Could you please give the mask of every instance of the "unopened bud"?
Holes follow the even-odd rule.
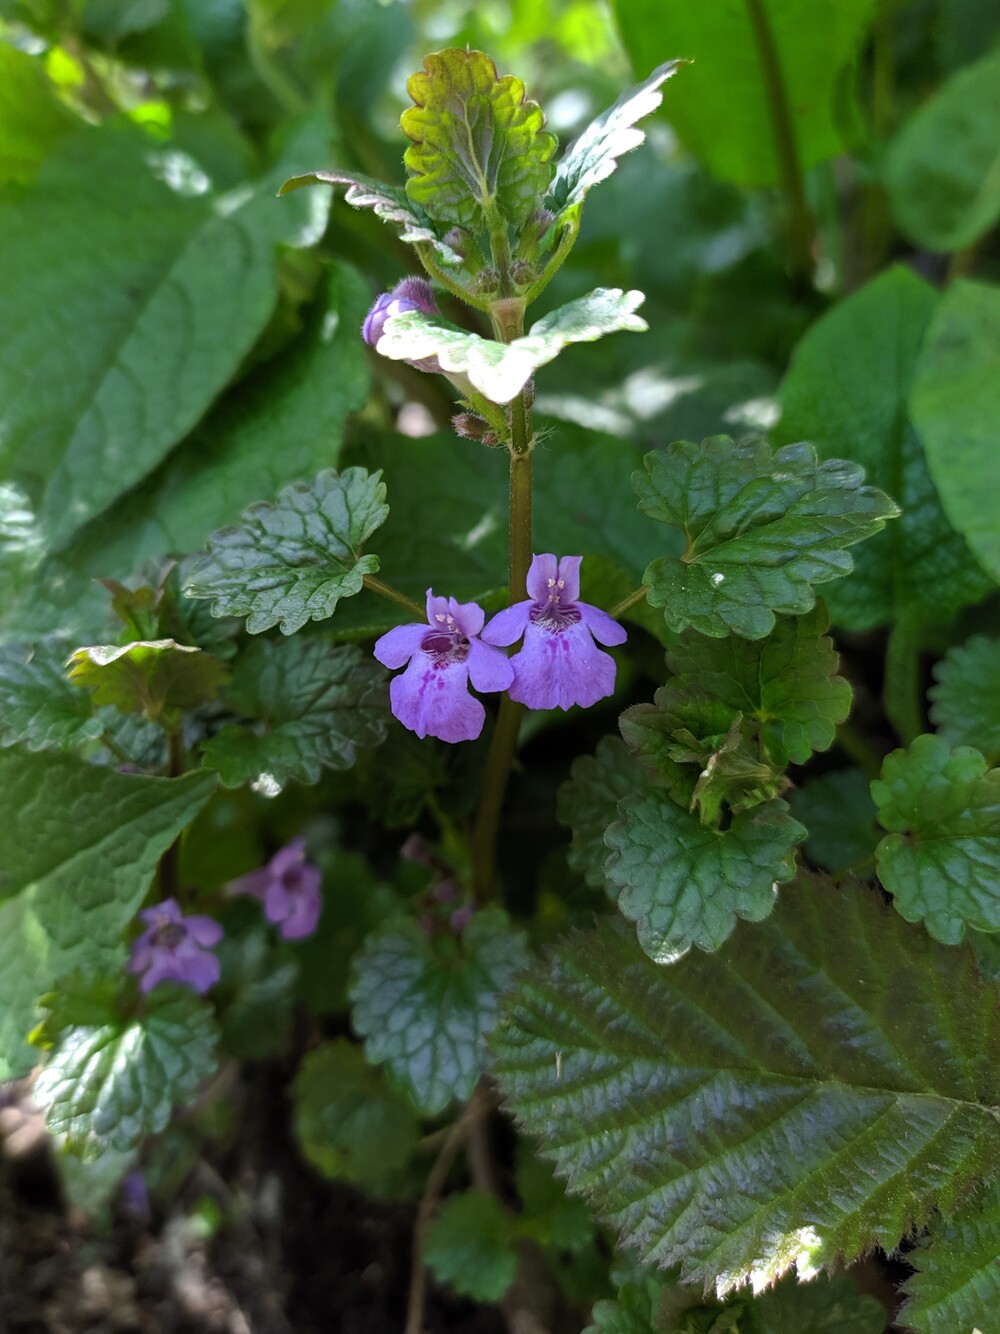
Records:
[[[463,259],[467,258],[470,253],[472,245],[472,238],[466,230],[457,226],[450,229],[442,239],[444,244],[446,245]]]
[[[369,312],[362,327],[364,341],[373,347],[378,343],[388,319],[408,311],[419,310],[429,314],[440,314],[430,283],[416,276],[403,279],[392,291],[380,295]]]
[[[500,290],[500,279],[497,270],[491,266],[485,266],[475,278],[475,289],[478,294],[485,295],[491,295]]]
[[[480,417],[474,413],[462,412],[454,415],[451,420],[452,427],[456,435],[461,438],[473,440],[482,440],[487,430],[487,423]]]
[[[528,286],[534,279],[536,275],[535,266],[526,260],[520,259],[514,261],[511,267],[511,277],[517,286]]]

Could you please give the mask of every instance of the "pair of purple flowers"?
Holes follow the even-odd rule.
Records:
[[[220,962],[211,949],[223,938],[223,928],[213,917],[183,914],[176,899],[169,898],[139,913],[147,929],[133,942],[128,970],[141,975],[140,988],[146,993],[163,980],[176,981],[204,995],[220,978]],[[305,861],[304,839],[296,839],[278,851],[265,866],[229,882],[226,888],[230,895],[249,895],[261,902],[265,918],[278,929],[284,939],[300,939],[311,935],[316,929],[322,905],[319,869]]]
[[[575,704],[586,707],[613,693],[616,669],[613,659],[595,644],[620,645],[627,634],[606,612],[579,600],[581,556],[557,558],[552,553],[534,556],[527,577],[528,598],[496,614],[484,628],[485,615],[477,603],[465,604],[427,592],[427,623],[398,626],[376,641],[374,655],[387,668],[407,667],[390,685],[390,702],[395,717],[420,737],[431,735],[449,743],[478,738],[485,719],[484,706],[468,692],[468,684],[485,693],[508,690],[512,699],[534,709],[569,708]],[[523,648],[510,659],[499,650],[523,638]]]

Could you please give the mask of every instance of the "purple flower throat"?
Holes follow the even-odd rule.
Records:
[[[468,659],[470,651],[470,640],[460,627],[451,613],[438,613],[434,615],[432,629],[421,639],[420,650],[432,658],[432,664],[435,669],[442,669],[452,665],[464,663]]]
[[[566,590],[566,579],[548,577],[547,582],[548,593],[546,600],[534,600],[529,612],[529,621],[545,629],[555,633],[560,633],[570,626],[577,624],[581,619],[581,614],[572,597]]]

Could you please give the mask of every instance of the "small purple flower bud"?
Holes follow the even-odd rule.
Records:
[[[150,1222],[152,1211],[148,1187],[143,1173],[138,1169],[130,1170],[122,1181],[120,1189],[120,1201],[124,1213],[137,1223],[144,1224]]]
[[[471,921],[474,914],[474,908],[469,904],[464,904],[452,912],[449,919],[449,923],[452,929],[456,932],[461,932],[468,924]]]
[[[280,935],[286,940],[299,939],[313,935],[322,910],[321,873],[318,868],[305,860],[305,841],[298,837],[278,851],[265,866],[229,882],[226,886],[227,894],[234,895],[246,894],[262,903],[266,920],[279,928]]]
[[[493,266],[486,266],[477,274],[474,285],[474,290],[481,295],[492,295],[500,290],[500,279],[498,271]]]
[[[517,259],[511,266],[511,277],[518,286],[528,286],[536,277],[535,266],[525,259]]]
[[[466,229],[455,226],[450,229],[442,239],[445,244],[463,259],[468,258],[472,245],[472,238]]]
[[[218,981],[220,973],[219,960],[209,950],[222,938],[223,930],[218,922],[207,916],[184,916],[176,900],[171,898],[140,912],[140,918],[148,927],[132,944],[128,971],[142,974],[140,988],[146,993],[163,980],[171,980],[191,987],[201,995]]]
[[[418,277],[411,277],[402,280],[392,291],[380,295],[369,312],[362,327],[364,341],[371,346],[377,345],[388,319],[408,311],[419,310],[429,314],[440,314],[429,282]]]

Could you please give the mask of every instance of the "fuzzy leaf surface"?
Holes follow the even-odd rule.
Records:
[[[569,779],[560,786],[558,796],[558,819],[572,829],[572,839],[567,855],[569,865],[582,874],[587,884],[594,888],[603,888],[613,900],[617,893],[605,875],[604,866],[609,850],[604,841],[604,833],[617,818],[619,801],[644,792],[649,784],[645,769],[618,737],[608,736],[600,741],[593,756],[579,756],[572,764]]]
[[[977,634],[963,644],[950,648],[934,669],[936,683],[928,691],[931,701],[930,716],[940,734],[949,744],[974,746],[991,762],[1000,757],[1000,641]]]
[[[852,701],[849,683],[835,674],[839,659],[827,635],[828,615],[820,605],[800,618],[779,618],[767,638],[752,640],[729,637],[721,641],[689,632],[668,652],[668,659],[677,676],[670,683],[689,690],[697,687],[735,711],[758,720],[763,749],[776,765],[805,764],[813,751],[826,751],[833,743],[836,726],[847,718]]]
[[[165,1128],[175,1106],[184,1106],[194,1098],[200,1084],[215,1068],[216,1027],[211,1007],[186,988],[160,984],[146,998],[139,1013],[126,1017],[116,1007],[115,985],[102,982],[82,991],[69,987],[44,1000],[52,1009],[43,1026],[44,1037],[55,1045],[33,1087],[34,1096],[45,1111],[47,1125],[54,1134],[65,1134],[77,1153],[94,1158],[106,1150],[126,1151]]]
[[[1000,54],[993,53],[953,74],[915,111],[889,145],[884,168],[884,181],[895,220],[908,240],[933,251],[950,252],[968,246],[990,229],[1000,217],[1000,147],[995,130],[1000,114]]]
[[[891,268],[836,305],[810,328],[797,346],[781,389],[782,416],[773,434],[778,444],[809,439],[824,458],[846,458],[864,467],[867,481],[887,491],[903,510],[899,518],[856,552],[851,578],[831,586],[827,595],[835,623],[856,630],[892,622],[903,609],[911,608],[933,619],[984,597],[990,584],[962,536],[948,522],[929,470],[923,441],[910,418],[908,401],[920,350],[939,299],[937,291],[903,265]]]
[[[900,1320],[920,1334],[948,1334],[977,1328],[985,1334],[995,1327],[995,1316],[1000,1298],[1000,1267],[996,1261],[1000,1250],[1000,1190],[995,1182],[977,1189],[949,1218],[936,1217],[931,1223],[929,1236],[922,1238],[906,1258],[918,1270],[903,1286],[909,1298],[900,1312]]]
[[[735,815],[728,830],[705,827],[698,816],[655,794],[630,798],[619,804],[620,818],[606,831],[605,841],[611,851],[605,862],[605,874],[617,893],[620,912],[636,924],[640,946],[658,964],[674,963],[694,945],[705,951],[717,950],[733,931],[737,917],[759,923],[773,911],[779,885],[795,875],[794,847],[807,833],[788,813],[786,802],[776,799]]]
[[[23,743],[31,750],[69,749],[100,736],[104,725],[94,712],[89,698],[69,682],[64,667],[69,647],[65,641],[50,639],[31,645],[8,642],[0,645],[0,747]]]
[[[948,285],[924,342],[911,394],[911,415],[924,440],[929,467],[949,521],[967,541],[978,561],[994,581],[1000,582],[1000,457],[996,449],[996,423],[1000,409],[1000,290],[988,283],[960,280]]]
[[[504,404],[515,398],[537,369],[553,360],[568,344],[594,341],[608,334],[620,331],[645,332],[647,323],[634,313],[644,299],[642,292],[599,288],[582,297],[570,302],[538,320],[527,334],[506,344],[454,327],[444,326],[420,311],[408,311],[387,320],[376,351],[390,359],[412,361],[435,357],[443,370],[465,374],[473,386],[493,402]]]
[[[141,713],[154,720],[161,719],[170,726],[186,711],[215,698],[222,684],[228,679],[229,669],[220,659],[196,647],[178,643],[171,638],[152,641],[139,641],[124,645],[100,645],[77,648],[70,657],[67,670],[71,681],[76,685],[90,691],[95,705],[113,707],[124,713]]]
[[[730,1290],[752,1277],[761,1286],[799,1261],[800,1272],[852,1258],[878,1243],[891,1251],[909,1228],[924,1224],[933,1208],[951,1209],[973,1180],[994,1170],[1000,1154],[1000,1022],[994,985],[980,978],[971,950],[940,947],[855,883],[839,888],[803,878],[763,925],[741,926],[718,954],[693,953],[672,968],[660,968],[645,956],[622,923],[570,937],[518,982],[493,1039],[497,1076],[510,1108],[567,1180],[649,1263],[681,1265],[684,1281]]]
[[[662,102],[661,86],[686,62],[673,60],[659,65],[643,82],[624,91],[613,106],[596,118],[570,146],[557,164],[547,205],[554,212],[578,211],[589,189],[609,177],[616,169],[619,158],[639,147],[645,141],[645,132],[637,128],[637,122],[652,114]]]
[[[512,1218],[493,1195],[471,1190],[449,1197],[428,1229],[424,1251],[424,1260],[439,1282],[447,1284],[457,1292],[484,1303],[499,1301],[514,1280],[518,1261]]]
[[[214,776],[196,772],[177,779],[144,778],[90,765],[72,755],[32,754],[15,748],[0,752],[0,796],[9,815],[0,828],[0,1078],[14,1077],[35,1063],[23,1039],[32,1026],[36,999],[61,977],[78,969],[86,973],[122,966],[121,934],[140,906],[161,855],[202,808],[215,788]]]
[[[259,729],[227,725],[204,747],[204,764],[218,771],[224,785],[231,787],[267,778],[270,792],[292,780],[310,784],[318,782],[324,769],[348,769],[354,764],[359,748],[378,745],[384,739],[389,724],[384,670],[356,646],[337,646],[324,639],[299,636],[290,643],[270,640],[255,641],[238,659],[226,700],[241,714],[260,723]]]
[[[415,105],[402,114],[400,125],[411,142],[403,158],[409,174],[405,193],[437,221],[479,230],[497,208],[510,225],[521,226],[539,205],[552,177],[551,157],[558,143],[554,135],[544,130],[544,118],[540,106],[526,97],[524,83],[512,76],[499,77],[494,62],[482,52],[451,48],[424,57],[424,69],[411,76],[406,86]]]
[[[522,932],[513,930],[505,913],[497,908],[476,913],[458,938],[449,934],[432,937],[412,920],[403,919],[370,936],[354,962],[351,989],[353,1027],[365,1038],[365,1054],[372,1064],[386,1064],[390,1077],[410,1094],[423,1114],[436,1115],[455,1101],[469,1098],[487,1062],[486,1039],[496,1021],[498,996],[526,960],[525,940]]]
[[[924,921],[930,934],[947,945],[961,942],[967,926],[989,932],[1000,930],[1000,769],[989,769],[980,751],[964,746],[952,750],[941,736],[922,735],[907,750],[894,750],[883,762],[882,777],[871,784],[880,822],[889,832],[880,842],[876,851],[879,880],[894,897],[895,908],[910,922]]]
[[[681,557],[655,559],[644,573],[651,605],[663,608],[668,627],[679,632],[689,627],[718,639],[733,633],[749,639],[761,639],[773,629],[776,613],[803,614],[815,604],[813,585],[841,577],[853,569],[847,547],[881,530],[900,511],[881,491],[863,484],[863,469],[842,459],[819,462],[810,444],[790,444],[774,452],[762,439],[737,442],[720,435],[700,443],[678,442],[645,457],[645,469],[632,475],[640,511],[684,533],[687,547]]]
[[[193,567],[186,591],[190,596],[213,598],[212,614],[246,616],[248,633],[257,634],[277,624],[284,635],[292,635],[309,621],[332,617],[341,598],[354,595],[362,589],[364,575],[379,570],[378,556],[361,554],[361,546],[389,515],[381,475],[354,466],[340,473],[328,469],[308,484],[298,482],[282,490],[276,502],[252,505],[244,514],[240,525],[219,530],[209,538],[207,554]]]

